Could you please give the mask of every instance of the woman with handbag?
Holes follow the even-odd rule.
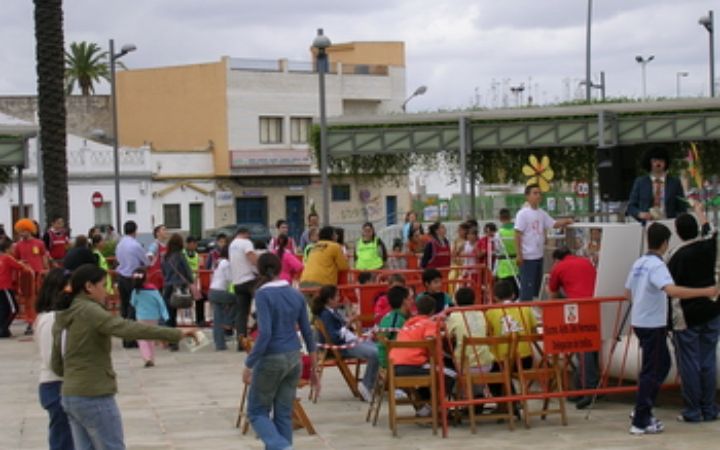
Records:
[[[193,275],[191,270],[183,253],[184,245],[184,240],[180,234],[174,233],[167,242],[167,249],[162,262],[162,271],[164,280],[163,293],[163,297],[166,303],[169,316],[166,326],[175,328],[177,325],[177,310],[193,307],[193,298],[190,287],[193,283]],[[171,345],[170,349],[174,351],[177,350],[177,345]]]

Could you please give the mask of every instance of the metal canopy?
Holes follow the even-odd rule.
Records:
[[[2,113],[0,113],[0,166],[24,166],[26,162],[27,144],[28,139],[37,135],[38,127],[33,124]]]
[[[410,114],[364,117],[346,117],[329,120],[328,147],[330,156],[337,158],[353,155],[370,155],[401,152],[432,153],[443,150],[460,151],[461,119],[465,122],[469,145],[468,151],[500,149],[540,148],[544,147],[607,146],[720,139],[720,99],[694,99],[688,100],[641,103],[602,104],[582,106],[536,108],[433,114]]]

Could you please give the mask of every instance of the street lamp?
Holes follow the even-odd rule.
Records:
[[[710,97],[715,97],[715,81],[714,58],[714,21],[713,12],[714,11],[710,10],[707,16],[703,16],[697,21],[701,25],[708,31],[709,35],[709,51],[710,73]]]
[[[676,73],[676,97],[679,98],[681,97],[681,78],[689,76],[689,72],[683,71]]]
[[[323,28],[319,28],[312,45],[317,51],[317,70],[319,78],[320,125],[320,164],[322,192],[322,200],[323,206],[322,213],[323,225],[326,226],[330,225],[329,214],[329,197],[328,174],[327,135],[325,85],[325,73],[328,67],[327,60],[328,59],[326,50],[331,46],[331,42],[329,38],[323,34]]]
[[[639,55],[634,58],[641,65],[642,69],[642,97],[644,101],[647,101],[646,82],[646,68],[647,64],[654,60],[654,55],[652,55],[647,58],[643,58],[643,57]]]
[[[111,84],[111,92],[113,128],[113,151],[114,173],[115,195],[115,207],[116,229],[119,234],[122,229],[121,213],[120,176],[118,140],[118,130],[116,88],[116,79],[115,75],[116,69],[116,60],[129,53],[136,50],[136,46],[132,44],[123,45],[119,53],[115,53],[114,48],[114,40],[110,38],[109,45],[110,68]]]
[[[402,103],[401,107],[403,112],[406,112],[406,106],[409,101],[413,98],[424,94],[427,92],[427,86],[423,85],[421,85]]]

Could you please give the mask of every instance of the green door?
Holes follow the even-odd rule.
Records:
[[[203,225],[202,215],[202,211],[203,203],[194,203],[189,205],[189,211],[190,227],[189,232],[191,236],[198,238],[198,239],[202,237]]]

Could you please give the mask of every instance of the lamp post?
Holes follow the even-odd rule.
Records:
[[[586,100],[589,104],[591,101],[591,90],[593,86],[591,78],[591,34],[592,12],[592,0],[588,0],[587,22],[586,33],[586,75],[585,84],[586,96]]]
[[[676,98],[680,98],[681,96],[681,78],[689,76],[689,72],[683,71],[676,73]]]
[[[714,19],[713,12],[714,11],[710,10],[707,16],[703,16],[697,21],[701,25],[708,31],[709,35],[709,52],[710,74],[710,97],[715,97],[715,80],[714,57]]]
[[[323,34],[323,28],[319,28],[312,45],[317,51],[317,70],[319,78],[320,125],[320,166],[322,191],[322,201],[323,205],[322,216],[324,226],[330,225],[329,214],[329,197],[328,174],[327,135],[325,87],[325,73],[328,67],[327,54],[326,49],[331,46],[331,42],[329,38]]]
[[[643,101],[647,101],[646,80],[646,68],[647,64],[654,60],[654,55],[650,55],[647,59],[639,55],[635,57],[636,62],[640,63],[642,69],[641,73],[642,79],[641,78],[642,86],[642,95]]]
[[[425,94],[427,91],[427,86],[423,85],[421,85],[402,103],[401,108],[403,112],[406,112],[406,106],[409,101],[415,97]]]
[[[109,45],[110,68],[111,84],[111,91],[113,130],[113,153],[114,173],[115,195],[115,207],[116,229],[119,234],[122,229],[121,212],[120,177],[118,139],[117,101],[116,94],[116,79],[115,75],[116,69],[116,60],[128,53],[136,50],[136,46],[132,44],[123,45],[119,53],[115,53],[114,46],[114,40],[110,38]]]

